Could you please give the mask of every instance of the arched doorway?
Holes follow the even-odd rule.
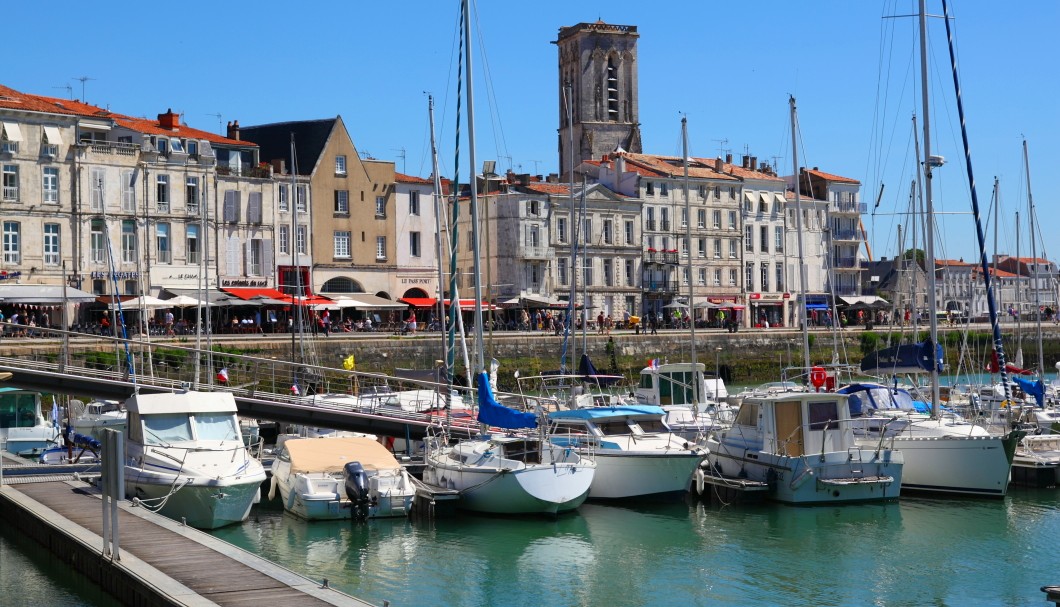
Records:
[[[359,282],[349,277],[335,277],[325,282],[322,286],[319,292],[323,294],[334,293],[363,293],[366,291]]]
[[[426,298],[430,296],[422,289],[420,288],[409,288],[402,296],[402,298]]]

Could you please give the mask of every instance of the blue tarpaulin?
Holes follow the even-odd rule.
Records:
[[[537,427],[537,416],[533,413],[525,413],[514,410],[499,404],[494,397],[487,373],[483,371],[476,376],[476,385],[478,389],[478,402],[479,408],[477,420],[482,423],[492,426],[507,429],[532,428]]]
[[[1017,377],[1012,377],[1013,381],[1026,393],[1034,396],[1037,406],[1042,407],[1044,406],[1044,384],[1041,379],[1033,381]]]

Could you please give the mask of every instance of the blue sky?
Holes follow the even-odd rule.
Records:
[[[478,160],[496,159],[498,168],[542,174],[556,171],[558,105],[555,38],[560,26],[596,20],[639,26],[639,96],[644,149],[649,153],[680,154],[680,113],[688,115],[690,150],[696,156],[749,153],[778,164],[783,175],[792,172],[787,95],[797,96],[800,122],[800,164],[859,179],[870,210],[882,181],[886,189],[876,214],[865,218],[874,257],[895,254],[898,211],[907,208],[913,163],[911,115],[920,112],[916,19],[883,17],[916,13],[916,2],[906,0],[710,2],[652,3],[617,0],[597,3],[541,0],[532,3],[479,0],[474,10]],[[236,118],[244,125],[342,115],[361,154],[395,161],[399,171],[427,177],[430,170],[425,90],[436,96],[442,174],[452,175],[456,74],[457,0],[409,0],[405,2],[227,3],[190,0],[179,3],[105,2],[70,10],[33,2],[17,2],[5,8],[6,47],[13,52],[0,80],[14,89],[38,94],[81,97],[82,75],[86,100],[127,114],[153,117],[171,107],[193,126],[209,130]],[[956,2],[951,6],[980,202],[985,214],[995,174],[1001,179],[1000,250],[1015,254],[1015,211],[1025,218],[1027,188],[1022,166],[1021,135],[1028,139],[1034,198],[1041,225],[1052,226],[1060,219],[1053,168],[1060,163],[1060,123],[1056,116],[1058,48],[1054,41],[1060,17],[1060,2],[1030,0],[1016,3]],[[930,22],[933,149],[950,162],[936,173],[936,205],[942,242],[938,257],[975,257],[968,190],[942,20]],[[931,0],[928,12],[941,15],[941,3]],[[1020,254],[1029,255],[1026,224]]]

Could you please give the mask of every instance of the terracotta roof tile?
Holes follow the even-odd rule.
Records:
[[[860,181],[850,178],[840,176],[824,172],[817,169],[803,169],[806,174],[815,176],[822,179],[833,182],[856,184],[860,185]]]
[[[562,184],[544,183],[536,182],[521,187],[523,189],[543,194],[553,194],[566,196],[569,195],[570,190],[569,185]]]
[[[432,181],[428,179],[419,177],[406,175],[395,171],[395,181],[401,183],[431,185]]]

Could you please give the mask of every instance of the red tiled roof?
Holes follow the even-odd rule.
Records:
[[[651,176],[681,177],[684,173],[684,161],[681,157],[630,153],[626,152],[621,154],[626,160],[627,169],[635,168],[639,165],[657,174]],[[702,159],[690,158],[688,170],[689,177],[696,178],[706,178],[724,180],[737,180],[733,176],[715,171],[713,161],[706,161]]]
[[[827,202],[826,200],[816,199],[805,195],[800,193],[800,201]],[[785,190],[785,196],[786,200],[794,202],[795,198],[795,194],[794,190]]]
[[[856,184],[860,185],[860,181],[850,178],[840,176],[824,172],[817,169],[804,169],[804,171],[807,175],[811,175],[832,182]]]
[[[401,183],[417,184],[428,185],[432,184],[431,180],[424,178],[406,175],[395,171],[395,181]]]
[[[157,119],[153,120],[132,117],[114,114],[113,117],[119,125],[144,134],[173,136],[207,140],[214,143],[232,146],[257,147],[257,143],[231,139],[206,131],[199,130],[182,124],[172,130],[161,127]]]
[[[1021,275],[1018,274],[999,269],[996,270],[992,267],[987,269],[992,277],[1007,278],[1019,277]],[[982,269],[978,266],[972,266],[971,271],[972,275],[982,275]]]
[[[521,187],[527,190],[544,194],[569,195],[570,190],[569,185],[563,184],[544,183],[536,182]]]
[[[1001,256],[999,261],[1013,260],[1019,263],[1024,264],[1048,264],[1049,262],[1047,259],[1023,257]]]
[[[741,166],[723,162],[722,167],[724,172],[743,179],[750,179],[770,181],[783,182],[784,180],[778,176],[752,169],[749,169]],[[696,159],[702,162],[713,162],[708,159]]]
[[[961,260],[936,259],[936,266],[955,267],[970,267],[977,264],[975,264]]]

